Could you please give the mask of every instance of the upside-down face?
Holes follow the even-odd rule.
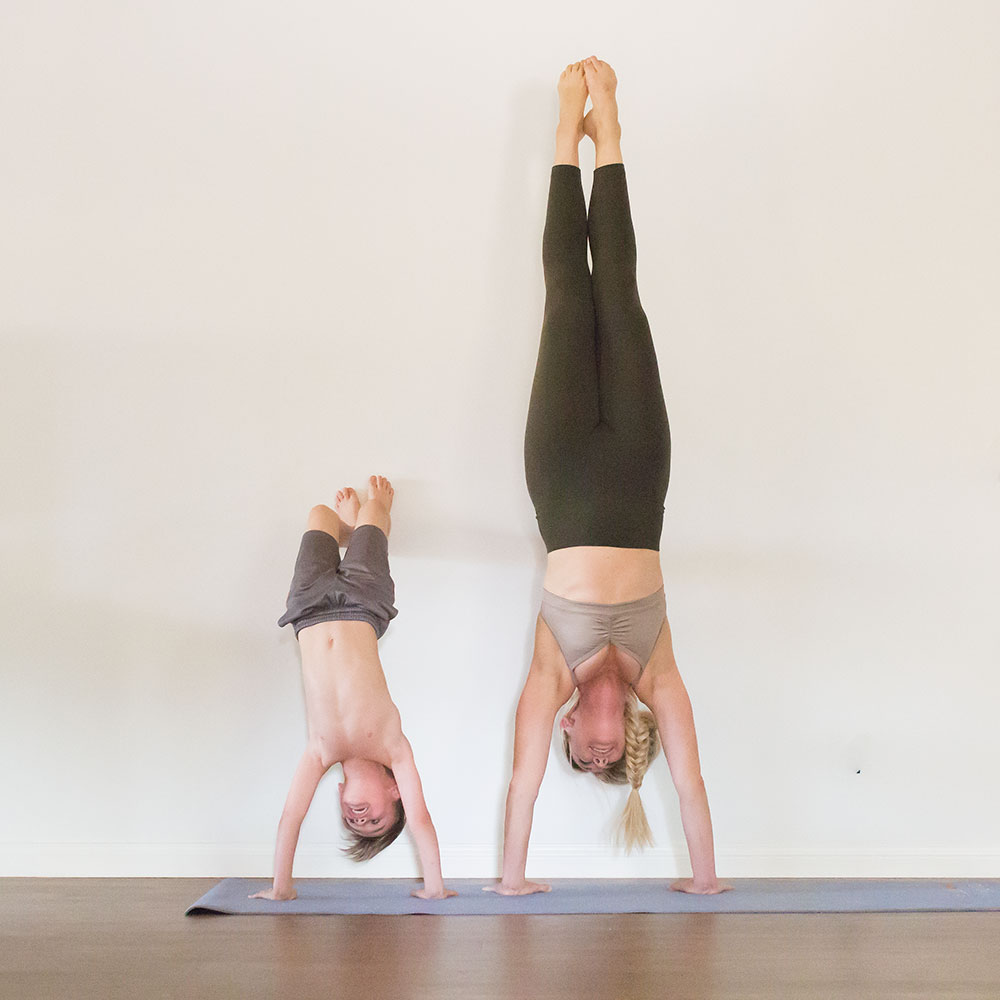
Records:
[[[567,732],[573,761],[582,769],[594,773],[603,771],[623,757],[625,749],[625,727],[621,710],[608,705],[591,705],[586,698],[581,698],[577,705],[560,720],[560,727]]]
[[[353,833],[366,837],[376,837],[384,834],[396,823],[400,795],[395,781],[383,767],[382,774],[375,773],[361,777],[354,777],[339,784],[341,813],[345,827]]]

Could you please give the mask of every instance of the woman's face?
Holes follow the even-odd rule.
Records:
[[[584,770],[595,772],[603,771],[622,757],[625,749],[624,719],[621,709],[613,706],[589,706],[583,699],[560,721],[560,726],[568,732],[571,753],[576,764]]]

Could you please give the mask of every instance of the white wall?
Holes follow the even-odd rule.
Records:
[[[522,435],[542,309],[540,245],[556,108],[555,79],[565,63],[595,52],[617,67],[643,300],[655,334],[675,443],[662,558],[679,663],[693,698],[722,874],[1000,875],[997,702],[1000,697],[1000,408],[998,384],[1000,8],[993,2],[532,3],[200,3],[12,2],[0,14],[2,460],[0,874],[268,874],[275,824],[305,732],[295,642],[276,628],[307,507],[379,470],[397,485],[392,548],[400,615],[381,646],[388,679],[416,752],[449,876],[495,873],[515,702],[526,671],[544,555],[522,478]],[[529,875],[673,874],[687,869],[676,802],[662,758],[643,786],[658,849],[626,860],[606,840],[625,793],[570,774],[554,752],[537,807]],[[298,875],[415,874],[416,858],[405,838],[364,869],[342,862],[331,775],[304,828]]]

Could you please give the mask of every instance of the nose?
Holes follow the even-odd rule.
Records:
[[[594,765],[602,769],[607,767],[609,763],[609,756],[605,754],[595,754],[593,761]]]

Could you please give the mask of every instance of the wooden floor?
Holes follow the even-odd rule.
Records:
[[[1,879],[0,884],[0,996],[6,1000],[113,998],[274,998],[355,997],[365,1000],[469,1000],[480,997],[526,1000],[596,1000],[724,998],[728,1000],[914,998],[998,1000],[1000,996],[1000,913],[775,915],[637,915],[460,917],[396,916],[183,917],[183,910],[214,883],[199,879]]]

